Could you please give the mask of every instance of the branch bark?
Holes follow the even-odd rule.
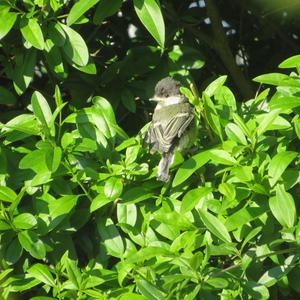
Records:
[[[208,17],[210,18],[212,29],[213,35],[211,47],[216,51],[225,66],[228,70],[234,82],[239,89],[243,97],[247,99],[252,98],[254,93],[250,83],[246,78],[242,71],[236,64],[234,56],[230,48],[225,32],[223,28],[222,23],[217,6],[215,4],[214,0],[205,0],[205,3],[207,10]]]

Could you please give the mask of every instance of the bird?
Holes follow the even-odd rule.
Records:
[[[156,179],[165,183],[170,179],[169,169],[174,159],[174,153],[177,148],[181,153],[191,147],[196,135],[196,125],[193,108],[190,104],[187,99],[180,91],[181,83],[171,77],[165,77],[156,84],[154,91],[154,97],[149,99],[149,100],[157,103],[153,113],[152,120],[145,135],[145,141],[149,146],[151,154],[160,153],[161,157],[158,167]]]

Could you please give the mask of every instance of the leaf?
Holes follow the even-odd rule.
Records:
[[[122,238],[118,230],[111,219],[107,217],[106,221],[102,216],[102,218],[97,220],[97,229],[100,236],[109,254],[113,256],[121,258],[122,256],[123,258],[124,249],[125,251],[124,246]]]
[[[113,0],[115,1],[107,0],[100,0],[100,2],[97,6],[96,11],[93,18],[93,22],[96,24],[100,24],[103,20],[115,14],[120,8],[122,4],[123,0]]]
[[[79,290],[81,287],[82,278],[81,273],[77,265],[77,261],[71,259],[65,254],[63,258],[61,260],[65,266],[67,270],[68,277],[72,283],[73,283],[76,288],[76,290]]]
[[[36,48],[40,50],[44,50],[44,40],[43,33],[39,24],[36,18],[28,18],[24,16],[24,17],[21,18],[20,25],[20,29],[22,34],[26,41],[27,41]]]
[[[135,226],[137,219],[137,209],[135,204],[128,204],[118,203],[117,208],[117,212],[118,222],[120,223],[124,223],[128,224],[132,226]]]
[[[185,213],[190,211],[200,202],[201,198],[202,198],[206,196],[211,192],[212,192],[212,188],[208,187],[199,187],[201,188],[192,189],[188,191],[185,195],[182,200],[180,211],[181,213]]]
[[[4,186],[0,186],[0,200],[7,202],[13,202],[14,200],[17,196],[17,195],[13,190],[8,187]]]
[[[65,43],[62,47],[63,50],[66,56],[75,64],[79,66],[84,66],[88,64],[89,58],[89,54],[87,46],[84,40],[79,33],[74,30],[71,28],[59,22],[59,26],[62,27],[65,32],[67,36]]]
[[[266,287],[270,287],[277,283],[277,282],[281,280],[281,278],[287,274],[292,270],[298,259],[298,255],[292,255],[285,259],[285,261],[283,265],[274,267],[270,269],[266,272],[259,278],[258,283],[265,285]]]
[[[74,23],[87,11],[100,1],[101,0],[80,0],[74,4],[71,9],[67,18],[67,25],[70,26]]]
[[[268,171],[269,181],[271,186],[274,186],[281,176],[291,162],[297,157],[298,153],[293,151],[285,151],[277,154],[273,157],[269,165]]]
[[[225,128],[225,131],[229,139],[234,141],[243,145],[247,145],[247,141],[245,137],[245,136],[242,131],[236,124],[232,123],[228,123]]]
[[[49,204],[49,212],[50,216],[54,219],[58,217],[63,215],[67,215],[75,206],[80,195],[66,195],[56,200],[52,200]]]
[[[15,237],[9,244],[5,251],[5,253],[4,258],[6,263],[10,265],[13,264],[14,264],[19,260],[22,255],[23,249],[17,237]]]
[[[36,219],[32,214],[28,213],[23,213],[18,215],[13,219],[13,223],[16,228],[21,229],[29,229],[33,227],[37,224],[37,220]]]
[[[46,163],[48,167],[48,170],[52,172],[53,173],[57,170],[60,164],[62,155],[62,151],[60,147],[56,147],[49,149],[46,153]]]
[[[115,136],[116,132],[115,127],[116,129],[116,121],[113,109],[111,105],[105,98],[97,96],[93,98],[94,106],[92,115],[93,121],[94,123],[101,132],[108,138]]]
[[[49,132],[49,125],[52,117],[52,113],[47,101],[46,100],[40,92],[36,91],[32,94],[31,101],[33,111],[35,115],[42,125],[47,134],[51,134]]]
[[[193,156],[184,162],[177,171],[175,175],[174,179],[171,186],[175,187],[182,183],[186,180],[197,170],[204,165],[210,160],[209,151],[203,151]]]
[[[267,84],[278,86],[290,86],[299,87],[300,83],[300,81],[285,74],[277,73],[271,73],[267,74],[261,75],[253,79],[254,81]]]
[[[112,199],[107,198],[104,194],[104,192],[100,192],[93,200],[90,207],[90,212],[96,211],[97,210],[109,203],[115,201]]]
[[[268,211],[268,208],[266,203],[265,205],[257,206],[256,205],[244,207],[230,215],[226,220],[225,225],[228,231],[231,231],[241,227],[245,224],[254,220],[260,216]]]
[[[14,94],[13,94],[7,89],[3,87],[0,87],[0,104],[14,104],[18,101],[17,100]]]
[[[272,98],[270,102],[269,101],[269,106],[271,110],[279,109],[282,110],[287,110],[296,108],[300,106],[300,97],[290,96],[283,96],[285,97],[281,97],[277,98],[277,97]]]
[[[114,177],[110,177],[106,182],[104,188],[104,193],[106,197],[112,200],[114,200],[118,198],[122,194],[123,186],[122,181],[120,178]]]
[[[291,194],[287,193],[284,188],[284,185],[278,184],[275,186],[276,196],[269,199],[269,205],[272,213],[279,223],[284,227],[290,228],[294,226],[296,219],[296,210],[294,200]]]
[[[205,117],[209,125],[214,132],[218,135],[221,140],[223,140],[223,137],[221,127],[219,114],[217,112],[214,104],[208,95],[204,92],[203,95],[203,108],[204,106]]]
[[[242,131],[246,137],[251,138],[252,134],[250,130],[244,121],[238,114],[234,113],[233,112],[233,117],[234,121]]]
[[[54,45],[58,47],[62,47],[65,44],[66,40],[66,34],[64,30],[61,28],[59,23],[55,22],[50,22],[48,26],[48,32],[49,38],[53,43]]]
[[[32,79],[34,74],[34,70],[36,63],[37,57],[37,53],[35,49],[31,49],[27,51],[24,50],[18,60],[15,67],[12,78],[14,82],[14,87],[18,95],[21,95],[26,90],[30,83]]]
[[[227,151],[223,150],[215,149],[211,149],[213,150],[209,150],[210,158],[212,161],[213,162],[217,164],[232,165],[236,164],[237,162]]]
[[[158,289],[156,285],[154,285],[148,281],[147,281],[143,279],[136,279],[136,284],[139,290],[144,297],[148,300],[163,300],[167,296],[166,293],[159,289]]]
[[[155,39],[162,48],[164,48],[165,36],[165,27],[163,18],[159,4],[159,2],[155,0],[133,0],[135,10],[140,20],[146,28]]]
[[[142,187],[135,187],[126,191],[123,195],[122,200],[123,198],[123,203],[129,204],[130,203],[137,203],[148,199],[152,197],[153,197],[154,194],[148,190]]]
[[[13,271],[13,269],[11,268],[7,268],[9,269],[3,270],[1,271],[0,276],[0,281],[2,281],[7,275]]]
[[[255,282],[253,281],[247,280],[243,286],[247,295],[251,296],[252,299],[262,300],[269,299],[270,295],[268,290],[266,286],[260,283]]]
[[[257,128],[256,131],[257,136],[259,136],[260,137],[264,132],[268,130],[268,128],[274,121],[277,117],[281,111],[280,109],[275,109],[265,114],[264,115],[263,121],[259,123]]]
[[[42,259],[45,257],[46,253],[46,249],[44,243],[40,240],[35,232],[26,230],[18,233],[18,238],[20,243],[25,250],[30,253],[31,256],[38,259]]]
[[[7,12],[6,14],[2,13],[0,14],[0,18],[5,18],[5,21],[0,22],[0,40],[7,35],[14,25],[18,14],[14,12]]]
[[[198,210],[198,211],[201,218],[204,224],[209,231],[220,239],[225,242],[231,242],[231,238],[225,226],[220,220],[210,213],[201,209]]]
[[[221,86],[223,86],[223,85],[227,79],[227,76],[225,75],[219,77],[208,85],[204,91],[208,97],[212,97]]]
[[[122,93],[121,98],[122,103],[126,108],[129,111],[133,113],[137,112],[136,111],[136,102],[134,96],[134,95],[129,89],[125,89]]]
[[[29,274],[33,277],[46,284],[53,287],[55,286],[55,282],[51,273],[48,266],[38,263],[36,264],[35,264],[28,269],[27,272]]]
[[[300,55],[295,55],[291,57],[290,57],[282,62],[282,63],[279,64],[279,68],[296,68],[300,66]]]

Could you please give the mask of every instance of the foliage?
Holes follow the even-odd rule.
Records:
[[[299,91],[299,56],[291,57],[280,64],[280,68],[295,69],[291,74],[271,73],[258,76],[253,81],[273,86],[259,92],[254,98],[243,103],[237,102],[233,93],[225,84],[227,77],[221,76],[202,89],[192,83],[203,65],[200,52],[186,36],[166,25],[158,0],[134,1],[129,10],[129,2],[101,0],[80,0],[74,3],[60,0],[27,1],[0,1],[0,15],[7,20],[0,24],[1,50],[0,60],[5,78],[0,90],[0,101],[7,108],[0,124],[0,292],[3,299],[153,299],[257,299],[297,297],[299,291],[299,177],[300,102]],[[150,155],[142,141],[143,128],[139,135],[127,134],[139,131],[139,121],[133,121],[133,127],[126,125],[134,113],[145,112],[141,102],[152,94],[155,81],[167,74],[180,78],[185,85],[181,90],[195,107],[199,131],[195,152],[185,160],[178,152],[173,165],[174,178],[164,185],[154,178],[159,157]],[[136,35],[124,42],[126,18],[116,14],[122,5],[123,14],[137,17],[133,24],[139,23]],[[129,42],[127,56],[117,46]],[[120,32],[111,32],[116,23]],[[213,1],[206,1],[209,10]],[[159,46],[148,46],[156,41]],[[140,123],[146,123],[142,116]]]

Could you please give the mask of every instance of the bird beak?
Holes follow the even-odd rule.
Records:
[[[154,96],[154,97],[149,99],[149,101],[157,102],[164,101],[164,98],[162,97]]]

